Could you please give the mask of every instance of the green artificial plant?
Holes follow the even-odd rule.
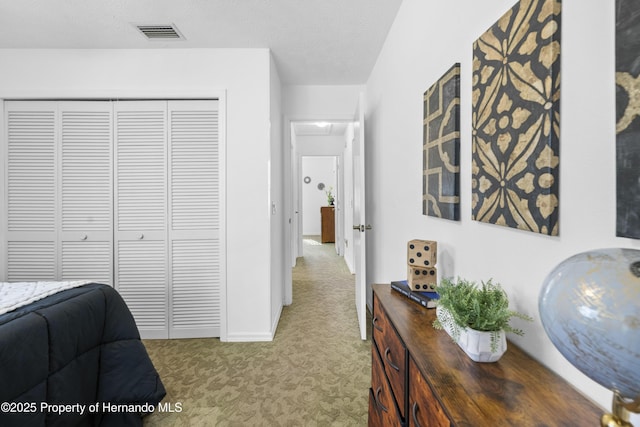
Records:
[[[469,328],[480,331],[496,332],[491,337],[492,351],[495,351],[494,342],[497,346],[498,332],[502,330],[522,336],[525,331],[512,327],[509,323],[510,319],[514,317],[529,321],[534,320],[529,316],[509,309],[508,296],[499,284],[493,283],[491,279],[479,285],[475,282],[460,278],[454,283],[450,278],[444,278],[437,286],[437,291],[439,295],[438,307],[445,309],[433,323],[433,327],[437,329],[444,329],[449,331],[453,340],[457,342],[460,336],[460,332]]]
[[[332,205],[334,201],[334,197],[332,192],[333,188],[331,185],[325,192],[327,196],[327,201],[329,205]]]

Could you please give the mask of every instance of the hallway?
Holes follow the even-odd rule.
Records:
[[[293,304],[284,308],[273,342],[229,343],[215,339],[145,340],[145,345],[167,390],[164,402],[181,403],[183,410],[179,413],[154,413],[145,420],[146,426],[366,426],[371,369],[371,342],[360,340],[355,307],[355,282],[343,259],[337,255],[333,244],[320,244],[318,239],[312,236],[304,238],[304,256],[293,270]]]

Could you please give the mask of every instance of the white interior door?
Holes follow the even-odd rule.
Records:
[[[16,101],[6,103],[7,113],[6,120],[8,132],[6,151],[6,248],[6,279],[10,281],[51,280],[90,280],[112,285],[112,208],[111,151],[112,143],[111,104],[107,102]]]
[[[221,269],[220,236],[220,200],[218,106],[217,100],[169,101],[169,229],[170,287],[169,310],[170,315],[169,338],[188,338],[220,336],[221,288],[220,273]]]
[[[364,101],[363,94],[361,94],[358,103],[354,119],[353,164],[353,195],[354,199],[353,216],[353,234],[352,239],[354,247],[354,259],[356,280],[355,287],[356,306],[361,338],[365,340],[367,335],[366,320],[366,231],[371,228],[366,222],[365,207],[365,146],[364,123]]]
[[[5,103],[7,140],[4,155],[6,172],[5,195],[6,214],[4,218],[7,255],[5,261],[6,281],[19,281],[56,280],[58,276],[58,265],[57,234],[59,217],[57,194],[58,183],[57,160],[58,133],[57,128],[57,104],[53,102],[26,102],[14,101]]]
[[[60,227],[60,280],[89,280],[113,286],[113,214],[112,197],[113,191],[112,172],[112,104],[107,101],[71,101],[59,103],[60,137],[59,171],[61,178],[58,186],[61,216]]]
[[[1,273],[3,280],[16,281],[43,280],[90,280],[115,286],[127,303],[144,338],[175,338],[221,336],[224,217],[222,192],[224,180],[218,100],[170,101],[146,101],[11,101],[4,104],[7,143],[0,146],[0,192],[2,211],[0,222]]]
[[[126,301],[144,338],[168,338],[168,288],[167,207],[167,162],[166,158],[167,124],[166,101],[123,101],[114,105],[115,125],[115,279],[116,288]]]

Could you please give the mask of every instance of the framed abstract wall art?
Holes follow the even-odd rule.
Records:
[[[640,99],[637,95],[640,91],[640,0],[616,0],[616,154],[616,198],[617,202],[616,229],[616,236],[640,239]]]
[[[558,235],[558,192],[560,116],[560,26],[561,4],[559,0],[521,0],[473,43],[472,142],[472,218],[475,220],[553,236]]]
[[[423,214],[451,220],[459,220],[460,214],[460,167],[459,163],[460,131],[460,64],[456,63],[435,83],[424,93],[423,104]]]

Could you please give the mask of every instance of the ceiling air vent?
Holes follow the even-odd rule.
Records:
[[[184,37],[182,35],[174,25],[143,25],[135,24],[136,28],[144,35],[150,40],[166,41],[167,40],[184,40]]]

